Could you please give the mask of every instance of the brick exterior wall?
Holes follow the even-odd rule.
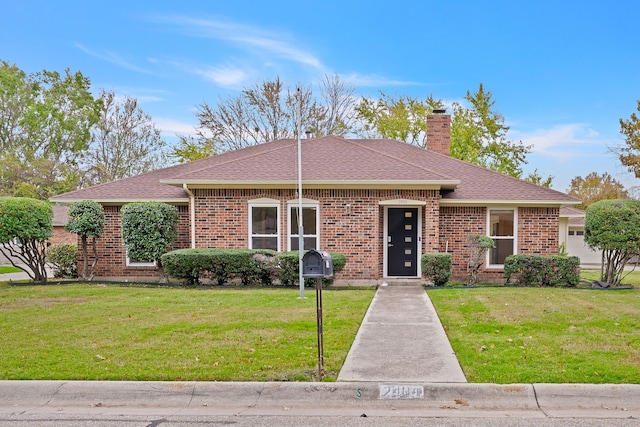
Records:
[[[317,201],[319,205],[320,225],[320,236],[319,249],[343,253],[348,261],[343,270],[335,276],[339,279],[377,279],[383,276],[383,265],[384,208],[379,205],[381,201],[399,199],[417,200],[426,203],[426,208],[422,210],[423,220],[422,251],[437,251],[438,245],[437,237],[439,196],[435,190],[378,190],[356,189],[303,189],[303,198]],[[280,246],[285,252],[288,248],[287,202],[297,200],[296,189],[268,190],[237,189],[195,189],[196,208],[196,247],[249,248],[248,223],[248,205],[251,200],[265,198],[277,200],[280,207]],[[348,214],[346,207],[347,203],[351,206]]]
[[[53,226],[52,235],[47,241],[48,245],[54,245],[66,243],[77,244],[77,236],[73,233],[71,233],[64,228],[64,226]]]
[[[126,251],[123,245],[120,212],[121,206],[104,206],[105,220],[105,224],[103,234],[97,241],[97,247],[99,260],[96,266],[95,273],[96,277],[155,277],[158,275],[156,267],[142,267],[126,266]],[[179,214],[178,231],[178,235],[172,249],[190,248],[189,227],[189,212],[187,206],[178,206]],[[78,268],[81,269],[83,260],[80,238],[78,237],[77,241],[78,247]],[[89,249],[89,255],[93,251]]]
[[[519,224],[518,233],[518,253],[522,254],[539,255],[548,255],[557,254],[559,250],[559,208],[551,208],[521,207],[518,211],[518,220]]]
[[[447,250],[453,255],[453,280],[465,281],[470,253],[466,239],[469,234],[486,234],[487,207],[440,207],[440,195],[434,190],[319,189],[305,189],[302,197],[316,201],[319,206],[320,240],[318,249],[343,253],[348,260],[343,270],[336,275],[336,279],[361,280],[376,280],[384,277],[384,208],[379,202],[398,199],[416,200],[426,204],[420,207],[422,225],[421,236],[422,254]],[[195,217],[196,247],[249,248],[249,201],[264,198],[276,200],[280,208],[280,248],[288,251],[287,212],[292,200],[297,207],[297,195],[294,189],[261,190],[257,189],[195,189],[196,210]],[[518,253],[548,255],[558,253],[559,208],[519,207],[517,216],[518,222],[517,231]],[[120,206],[105,206],[105,232],[98,242],[100,260],[96,269],[96,277],[156,277],[156,267],[142,267],[126,266],[126,255],[121,236]],[[179,206],[178,237],[172,249],[190,248],[190,218],[188,206]],[[498,281],[502,279],[502,270],[482,268],[479,278],[484,281]]]
[[[467,243],[467,235],[476,234],[486,235],[487,207],[440,207],[440,247],[443,251],[448,250],[452,255],[453,272],[452,279],[460,281],[465,281],[467,277],[467,267],[471,256],[469,247]],[[517,210],[517,254],[552,255],[558,253],[559,225],[559,208],[521,207]],[[493,282],[503,280],[503,269],[489,269],[485,266],[478,275],[481,281]]]
[[[440,206],[440,226],[439,231],[440,247],[443,252],[447,252],[452,254],[452,279],[462,281],[466,280],[467,268],[470,257],[470,251],[467,241],[467,236],[474,234],[486,234],[487,208],[483,207],[446,207]]]

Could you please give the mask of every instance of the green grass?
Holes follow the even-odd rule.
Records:
[[[640,287],[640,266],[635,268],[634,270],[630,270],[633,266],[628,266],[623,275],[622,280],[622,285],[631,285],[636,287]],[[600,269],[582,269],[580,276],[582,280],[583,279],[590,282],[596,280],[600,280]]]
[[[299,299],[296,289],[212,289],[154,288],[89,285],[0,286],[0,323],[3,327],[0,343],[0,379],[123,380],[169,380],[248,381],[317,380],[317,346],[315,290],[307,291],[305,299]],[[327,380],[335,380],[375,291],[369,290],[324,290],[323,296],[324,338],[324,363]]]
[[[24,271],[20,269],[12,266],[0,266],[0,274],[5,274],[10,273],[21,272]]]
[[[428,292],[448,335],[455,352],[469,382],[494,383],[640,383],[640,291],[606,291],[548,288],[476,288],[472,289],[435,289]]]
[[[307,299],[298,299],[298,289],[234,288],[196,289],[85,284],[0,285],[0,323],[3,327],[0,343],[0,379],[119,380],[288,381],[317,380],[317,347],[315,290],[306,290]],[[469,382],[516,383],[640,383],[640,290],[602,291],[578,289],[481,287],[428,290]],[[328,381],[335,380],[373,296],[373,289],[326,289],[323,294],[325,365]],[[635,275],[624,283],[635,284],[640,275]]]

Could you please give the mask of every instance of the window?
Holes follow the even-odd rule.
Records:
[[[153,261],[143,260],[130,259],[127,251],[126,256],[126,266],[129,267],[154,267],[156,266],[156,262],[154,259]]]
[[[489,261],[488,266],[499,266],[504,265],[504,261],[507,256],[515,254],[515,235],[516,213],[514,209],[490,209],[488,213],[489,231],[489,235],[493,240],[495,244],[495,248],[490,249],[488,255]]]
[[[250,212],[249,233],[250,249],[270,249],[275,251],[279,251],[279,206],[271,204],[251,204],[249,207]]]
[[[304,250],[314,249],[318,249],[319,236],[318,233],[319,226],[318,225],[318,206],[303,205],[302,214],[302,218],[304,245]],[[290,203],[289,208],[289,250],[298,250],[299,246],[299,231],[298,210],[298,206]]]

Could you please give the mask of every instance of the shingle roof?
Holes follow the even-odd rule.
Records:
[[[382,139],[347,139],[335,136],[302,140],[303,185],[319,187],[369,187],[407,188],[443,188],[443,202],[460,203],[471,201],[544,201],[548,203],[574,204],[579,201],[563,193],[500,174],[456,159],[398,141]],[[159,170],[145,174],[56,196],[52,200],[61,202],[88,199],[103,201],[147,200],[186,200],[187,195],[181,187],[185,182],[191,186],[214,187],[294,187],[297,183],[297,140],[283,139]]]
[[[69,206],[54,205],[52,208],[53,212],[52,225],[55,226],[64,226],[68,221],[68,216]]]

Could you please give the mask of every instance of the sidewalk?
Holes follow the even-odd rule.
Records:
[[[379,287],[364,318],[356,337],[338,377],[338,381],[383,381],[430,383],[465,383],[466,379],[434,308],[422,286],[390,286]]]
[[[29,276],[24,272],[14,272],[16,273],[12,273],[0,274],[0,282],[20,281],[25,280],[30,280]]]

